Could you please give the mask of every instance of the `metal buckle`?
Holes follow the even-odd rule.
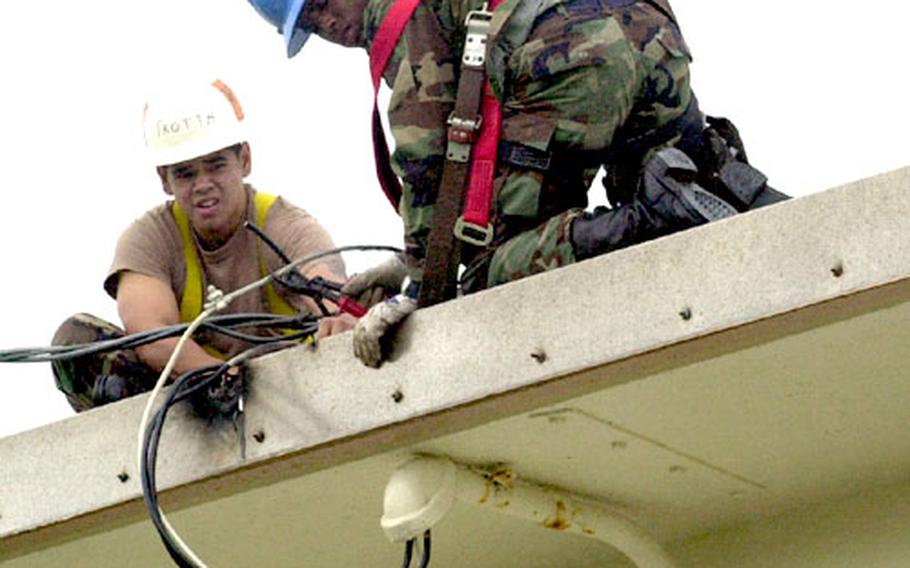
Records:
[[[487,39],[490,33],[491,22],[493,13],[488,10],[488,4],[485,2],[480,10],[470,11],[465,18],[465,22],[467,29],[465,44],[462,59],[463,65],[471,67],[480,67],[484,65],[486,54],[486,49]]]
[[[460,143],[449,140],[447,144],[446,153],[446,159],[450,161],[462,163],[466,163],[470,160],[471,144]]]
[[[478,115],[473,119],[466,119],[455,116],[453,111],[447,120],[447,125],[452,128],[457,130],[461,130],[469,132],[475,132],[481,128],[482,122],[482,116]]]
[[[489,245],[492,241],[494,231],[491,222],[485,227],[465,221],[462,215],[456,221],[453,231],[456,238],[473,245],[483,247]]]
[[[473,119],[468,119],[456,117],[453,112],[446,121],[449,128],[447,135],[446,160],[464,163],[469,162],[471,151],[471,147],[476,139],[475,134],[480,129],[482,122],[482,117],[478,116]]]

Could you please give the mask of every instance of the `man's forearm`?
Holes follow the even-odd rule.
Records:
[[[209,354],[193,340],[189,340],[185,344],[173,368],[173,373],[178,375],[199,367],[222,363],[221,360]],[[145,364],[159,372],[163,370],[173,353],[179,338],[169,338],[137,348],[138,355]]]

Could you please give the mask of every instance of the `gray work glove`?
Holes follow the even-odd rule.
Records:
[[[384,358],[382,340],[390,330],[399,324],[409,315],[417,309],[417,302],[401,293],[389,299],[375,305],[357,322],[353,332],[353,344],[354,354],[367,366],[378,368]]]
[[[404,262],[399,255],[395,255],[382,263],[352,277],[343,287],[341,293],[355,300],[362,306],[369,308],[400,292],[404,280],[407,275],[407,269]]]

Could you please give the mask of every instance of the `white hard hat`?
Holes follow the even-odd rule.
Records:
[[[156,166],[165,166],[193,159],[245,141],[246,137],[243,126],[243,114],[241,106],[231,90],[223,82],[216,80],[212,84],[176,90],[146,104],[144,116],[144,130],[146,146],[152,163]]]

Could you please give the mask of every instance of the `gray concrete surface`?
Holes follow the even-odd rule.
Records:
[[[349,334],[329,339],[314,350],[304,347],[266,357],[254,363],[255,380],[248,406],[247,459],[240,461],[236,434],[229,428],[211,428],[177,409],[166,425],[159,466],[159,487],[166,491],[166,509],[192,509],[354,464],[375,456],[379,478],[411,448],[500,420],[614,388],[901,305],[910,299],[910,203],[905,197],[910,180],[910,169],[903,169],[689,231],[415,313],[400,332],[392,360],[378,370],[364,368],[352,357]],[[138,397],[0,441],[0,560],[51,552],[65,542],[87,542],[144,520],[135,461],[136,432],[145,397]]]

